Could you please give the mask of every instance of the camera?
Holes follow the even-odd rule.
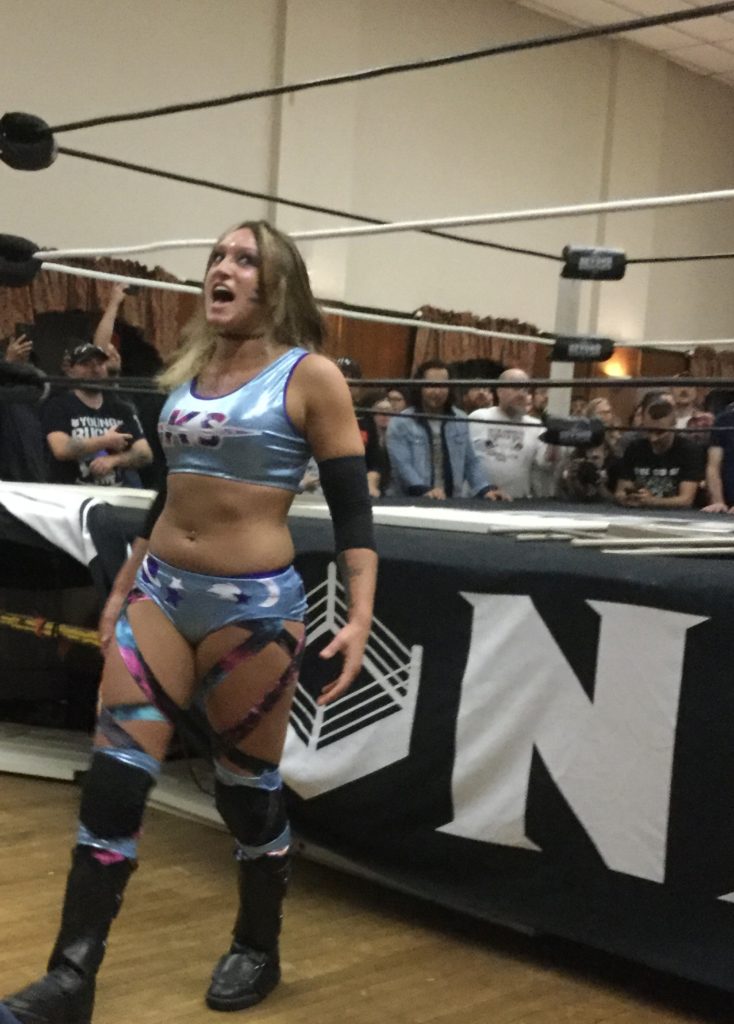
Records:
[[[599,485],[602,481],[602,472],[595,462],[586,458],[580,460],[576,463],[575,470],[575,474],[578,482],[586,487],[594,487]]]

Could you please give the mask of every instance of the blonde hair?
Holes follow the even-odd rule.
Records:
[[[300,346],[316,351],[322,350],[325,333],[325,326],[312,293],[305,264],[293,241],[266,221],[246,221],[228,229],[219,237],[218,242],[235,231],[249,229],[255,237],[260,259],[259,300],[264,318],[266,334],[275,342],[292,347]],[[172,389],[201,373],[214,354],[218,336],[215,330],[206,323],[203,295],[192,317],[182,331],[182,344],[157,380],[163,389]],[[207,271],[211,262],[210,254]]]
[[[603,403],[608,404],[613,414],[613,411],[611,405],[606,397],[602,396],[597,396],[589,401],[586,406],[583,414],[588,417],[592,417]]]

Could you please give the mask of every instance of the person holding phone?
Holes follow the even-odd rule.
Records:
[[[674,400],[671,391],[655,390],[647,393],[641,403],[641,425],[644,435],[630,442],[623,453],[614,498],[617,503],[628,508],[654,509],[667,508],[691,508],[704,478],[703,457],[699,446],[686,438],[675,433],[676,415]]]
[[[82,343],[70,352],[67,375],[86,383],[49,399],[42,408],[41,419],[49,454],[49,482],[110,486],[125,486],[125,474],[147,465],[152,461],[152,453],[135,410],[118,396],[94,387],[94,380],[106,381],[108,356],[102,349],[90,343]]]
[[[47,472],[44,435],[42,431],[38,408],[34,404],[22,403],[0,403],[0,480],[37,483],[46,482]],[[20,328],[25,328],[29,333],[33,325],[17,325],[15,336],[9,337],[0,349],[0,360],[11,367],[35,363],[32,338]]]

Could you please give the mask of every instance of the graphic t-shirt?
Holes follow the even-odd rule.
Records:
[[[102,403],[98,409],[91,408],[79,399],[73,392],[69,391],[49,399],[40,411],[44,436],[60,431],[74,438],[84,439],[102,435],[112,427],[117,427],[120,432],[132,435],[133,442],[145,436],[136,412],[131,405],[113,395],[103,394]],[[97,456],[110,453],[101,449],[96,452],[90,453],[81,460],[62,461],[55,459],[49,450],[49,481],[56,483],[119,486],[122,482],[123,471],[118,468],[103,477],[93,477],[88,467]]]
[[[527,498],[533,493],[531,474],[533,467],[543,465],[548,447],[539,439],[544,427],[540,421],[526,414],[514,421],[498,407],[477,410],[470,414],[470,437],[475,451],[481,460],[491,482],[514,498]]]
[[[676,436],[671,446],[667,451],[657,454],[653,450],[649,441],[645,438],[635,440],[629,444],[624,453],[619,474],[619,479],[632,481],[636,488],[644,488],[656,497],[674,497],[678,495],[680,483],[686,481],[702,481],[704,474],[703,458],[700,447],[680,436]]]

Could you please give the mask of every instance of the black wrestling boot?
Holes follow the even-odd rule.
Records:
[[[253,860],[238,861],[240,909],[233,933],[234,940],[228,953],[221,957],[214,970],[206,998],[207,1007],[215,1010],[230,1011],[245,1009],[258,1003],[274,989],[280,980],[280,969],[278,943],[282,918],[282,908],[290,873],[290,856],[285,855],[265,855]]]
[[[96,974],[103,959],[109,928],[121,905],[123,891],[134,865],[127,860],[105,865],[96,860],[90,847],[77,846],[73,853],[72,866],[68,879],[59,934],[47,966],[48,973],[19,992],[0,1002],[0,1024],[90,1024],[94,1002]]]

